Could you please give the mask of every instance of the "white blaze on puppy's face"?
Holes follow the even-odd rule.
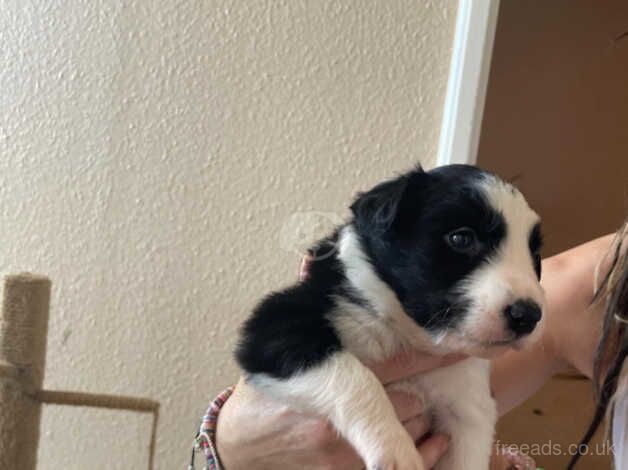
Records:
[[[523,334],[512,329],[508,319],[507,311],[518,302],[537,306],[542,311],[544,300],[544,294],[538,279],[530,246],[531,233],[540,220],[538,215],[530,208],[522,194],[514,187],[495,178],[487,177],[480,184],[480,188],[491,208],[501,215],[505,222],[505,235],[494,251],[465,279],[458,284],[457,291],[469,304],[465,318],[454,330],[442,334],[439,341],[440,345],[457,350],[462,349],[472,354],[486,356],[497,352],[504,347],[521,347],[537,338],[540,333],[542,321],[528,327],[532,330]]]

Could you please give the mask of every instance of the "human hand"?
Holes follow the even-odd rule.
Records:
[[[222,408],[218,421],[216,439],[218,453],[226,470],[294,469],[307,470],[321,469],[334,470],[359,470],[364,468],[360,458],[346,441],[340,437],[331,424],[323,418],[297,412],[261,393],[241,379],[232,395]],[[427,417],[422,414],[422,402],[416,397],[401,391],[391,390],[388,395],[400,420],[415,442],[427,468],[432,468],[447,449],[448,437],[441,434],[429,435],[430,423]],[[370,365],[371,369],[384,385],[390,384],[414,375],[451,364],[461,359],[461,356],[436,357],[417,352],[408,352],[396,356],[384,362]]]

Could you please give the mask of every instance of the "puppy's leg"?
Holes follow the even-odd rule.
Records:
[[[369,470],[424,470],[424,466],[413,441],[397,418],[383,387],[371,371],[367,368],[354,356],[346,351],[334,354],[319,365],[305,370],[287,379],[278,379],[263,375],[253,375],[250,379],[251,383],[272,396],[300,410],[312,412],[327,417],[342,436],[348,440],[362,458]]]
[[[486,397],[488,401],[474,411],[484,410],[482,417],[476,413],[468,413],[463,409],[451,409],[451,413],[446,412],[442,415],[437,416],[438,428],[450,435],[450,443],[448,451],[437,465],[437,470],[489,470],[494,434],[494,428],[496,420],[496,408],[493,401],[490,397]]]
[[[489,468],[495,425],[497,417],[496,405],[491,396],[489,383],[490,363],[484,359],[471,358],[450,366],[432,371],[407,381],[405,387],[413,387],[422,392],[433,415],[435,430],[451,436],[447,453],[442,457],[436,467],[439,470],[485,470]]]

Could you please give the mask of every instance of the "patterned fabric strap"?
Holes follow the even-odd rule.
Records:
[[[235,387],[231,386],[220,393],[210,404],[202,420],[199,430],[195,439],[191,460],[188,470],[194,470],[194,458],[196,450],[202,450],[205,455],[207,462],[204,469],[209,470],[221,470],[221,466],[217,452],[215,439],[218,416],[224,404],[232,394]]]

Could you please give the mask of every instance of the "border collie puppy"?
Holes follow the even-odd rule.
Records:
[[[543,293],[539,283],[541,234],[538,216],[529,206],[520,192],[494,175],[471,166],[451,165],[425,172],[419,168],[381,184],[358,196],[351,207],[353,219],[315,246],[309,276],[298,284],[273,294],[261,302],[244,325],[236,355],[249,383],[281,402],[326,417],[357,451],[369,470],[425,470],[412,439],[397,418],[383,386],[363,362],[383,360],[411,347],[433,354],[465,353],[471,357],[450,366],[417,376],[395,386],[417,394],[434,420],[435,429],[451,436],[450,448],[437,467],[442,470],[486,470],[489,463],[497,411],[489,389],[489,362],[485,359],[509,347],[520,348],[537,334],[542,315]]]

